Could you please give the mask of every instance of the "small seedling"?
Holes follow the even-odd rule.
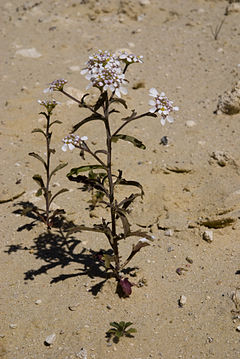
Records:
[[[110,328],[106,333],[106,337],[110,340],[112,337],[114,343],[118,343],[121,337],[125,336],[130,338],[135,337],[131,334],[138,332],[137,331],[135,328],[131,328],[127,329],[129,327],[134,323],[130,322],[127,322],[121,321],[119,322],[110,322],[110,325],[114,328]]]
[[[53,201],[57,196],[69,190],[65,188],[63,188],[53,195],[50,189],[50,183],[52,176],[56,174],[56,172],[65,167],[68,163],[60,163],[55,169],[51,170],[51,155],[56,153],[55,149],[51,148],[51,143],[52,133],[50,129],[54,124],[58,124],[62,123],[58,120],[51,121],[52,111],[57,106],[58,102],[54,100],[43,100],[45,101],[38,100],[39,104],[45,107],[46,112],[39,112],[45,117],[46,121],[45,131],[40,128],[36,128],[32,130],[32,133],[40,133],[44,136],[46,143],[46,160],[41,156],[33,151],[28,154],[40,161],[43,165],[45,170],[45,181],[40,174],[34,174],[33,179],[40,187],[36,193],[36,196],[40,196],[43,195],[45,200],[45,210],[37,209],[35,208],[30,210],[36,213],[39,219],[46,224],[48,231],[52,227],[55,217],[64,211],[56,210],[52,212],[50,208]]]
[[[217,25],[213,31],[212,25],[210,28],[211,28],[211,32],[214,38],[214,40],[217,40],[218,38],[218,36],[220,32],[222,27],[225,20],[225,18],[222,18],[224,19],[220,22],[221,23]]]

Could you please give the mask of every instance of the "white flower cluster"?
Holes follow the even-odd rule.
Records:
[[[48,113],[52,113],[51,112],[56,106],[57,105],[61,103],[55,100],[38,100],[38,103],[43,106],[47,109]]]
[[[127,82],[125,79],[125,73],[124,75],[121,61],[126,64],[134,63],[138,62],[142,62],[142,57],[138,57],[134,55],[129,55],[123,51],[120,55],[109,53],[111,52],[99,50],[96,54],[90,56],[88,61],[86,64],[86,68],[81,71],[81,74],[86,74],[86,79],[90,80],[90,85],[86,88],[90,88],[92,86],[97,87],[104,91],[109,90],[113,92],[119,97],[121,97],[121,93],[125,95],[127,94],[127,90],[124,86]]]
[[[71,134],[66,136],[64,136],[66,137],[62,140],[64,144],[63,143],[62,149],[65,153],[67,150],[67,149],[72,150],[76,147],[80,147],[83,141],[89,140],[88,139],[88,137],[86,136],[79,137],[78,135]]]
[[[48,88],[47,88],[42,92],[46,93],[56,91],[62,91],[64,86],[67,82],[67,80],[63,79],[57,79],[50,83]]]
[[[133,54],[130,54],[125,51],[123,51],[118,55],[119,59],[123,61],[123,62],[127,64],[138,63],[143,63],[143,56],[137,56]]]
[[[149,111],[152,113],[158,112],[161,116],[161,124],[164,125],[167,120],[170,124],[171,123],[175,120],[170,116],[169,116],[171,112],[178,111],[179,109],[177,106],[173,107],[173,102],[169,100],[163,91],[160,95],[158,92],[155,88],[151,88],[149,92],[149,95],[153,97],[154,99],[149,101],[149,105],[153,106]]]

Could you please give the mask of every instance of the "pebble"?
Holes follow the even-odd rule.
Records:
[[[187,120],[189,121],[186,121],[185,125],[190,128],[194,127],[196,124],[196,122],[192,120]]]
[[[6,336],[4,334],[0,333],[0,338],[4,338]]]
[[[186,304],[187,300],[187,297],[185,295],[181,295],[179,301],[179,306],[182,307]]]
[[[56,338],[56,334],[54,333],[46,337],[45,342],[44,340],[44,344],[49,346],[53,344]]]
[[[20,49],[15,52],[17,53],[15,54],[20,55],[24,57],[34,58],[38,58],[42,56],[42,54],[38,52],[35,48],[30,48],[28,49]]]
[[[35,301],[35,304],[38,305],[42,303],[42,301],[43,300],[39,299]]]
[[[12,323],[8,326],[12,329],[16,329],[17,328],[17,324]]]
[[[150,1],[151,0],[139,0],[139,4],[142,6],[146,6],[151,4]]]
[[[164,235],[167,236],[172,237],[173,235],[173,230],[171,229],[167,229],[166,231],[165,229]]]
[[[240,12],[240,4],[238,3],[233,3],[229,5],[226,10],[228,16],[229,13]]]
[[[80,305],[80,303],[76,303],[75,305],[72,305],[67,308],[71,311],[76,311],[77,309]]]
[[[81,349],[77,354],[76,352],[76,357],[82,359],[87,359],[87,353],[86,349],[82,348]]]
[[[240,324],[236,329],[239,333],[240,331]]]
[[[213,240],[213,231],[209,230],[207,230],[203,232],[203,239],[209,243],[211,243]]]

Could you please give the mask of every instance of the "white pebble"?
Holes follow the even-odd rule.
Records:
[[[209,230],[205,230],[207,231],[204,231],[203,235],[203,239],[209,243],[211,243],[213,240],[213,231]]]
[[[195,126],[196,124],[196,122],[192,120],[188,120],[190,121],[186,121],[185,125],[190,128]]]
[[[239,333],[240,331],[240,324],[236,329]]]
[[[34,58],[38,58],[42,56],[42,54],[38,52],[35,48],[31,48],[29,49],[21,49],[16,51],[16,54],[19,55],[23,56],[24,57]]]
[[[145,6],[150,5],[150,0],[139,0],[139,4],[142,6]]]
[[[45,342],[43,342],[47,345],[52,345],[54,342],[56,338],[56,334],[54,333],[46,337]]]
[[[16,329],[17,328],[17,324],[12,323],[8,326],[12,329]]]
[[[42,301],[43,300],[39,299],[35,301],[35,304],[38,305],[42,303]]]
[[[167,236],[172,237],[173,235],[173,230],[171,229],[167,229],[166,231],[165,229],[164,235]]]
[[[187,297],[185,295],[181,295],[179,300],[179,304],[182,308],[186,303],[187,301]]]
[[[87,353],[86,349],[82,348],[81,349],[77,354],[76,352],[76,357],[82,359],[87,359]]]

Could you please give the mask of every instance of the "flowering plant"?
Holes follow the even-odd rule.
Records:
[[[39,112],[45,117],[46,121],[45,131],[39,128],[32,129],[32,133],[40,133],[44,136],[46,144],[46,160],[36,152],[30,152],[29,155],[35,158],[40,161],[43,165],[45,170],[46,177],[44,180],[40,174],[35,174],[32,179],[38,184],[39,188],[37,192],[36,191],[36,196],[40,196],[43,195],[45,200],[45,209],[43,210],[34,207],[29,209],[31,212],[35,212],[39,219],[46,224],[48,231],[53,226],[54,220],[57,215],[62,213],[62,210],[56,210],[52,212],[50,207],[54,199],[59,195],[69,190],[65,188],[63,188],[53,195],[50,189],[50,182],[52,177],[56,172],[65,167],[68,163],[60,163],[55,169],[51,171],[51,155],[55,153],[55,149],[51,148],[51,140],[52,136],[51,127],[55,124],[59,124],[62,122],[58,120],[51,121],[52,111],[53,113],[54,108],[60,103],[54,100],[39,100],[38,103],[45,108],[46,112]]]
[[[102,219],[101,223],[88,227],[84,225],[75,226],[70,232],[85,231],[103,232],[107,238],[112,250],[113,255],[104,254],[101,258],[107,270],[111,270],[118,283],[118,289],[126,296],[130,296],[132,284],[124,274],[124,269],[133,257],[144,247],[150,245],[152,236],[141,230],[132,231],[127,214],[127,210],[131,203],[139,196],[143,196],[144,192],[141,184],[137,181],[125,179],[120,168],[117,174],[113,172],[112,164],[113,144],[119,140],[127,141],[141,149],[146,149],[145,145],[135,137],[124,134],[122,130],[129,124],[144,117],[156,117],[160,115],[162,126],[166,121],[173,122],[173,118],[169,115],[178,109],[163,93],[159,94],[153,87],[150,92],[151,99],[149,103],[152,106],[150,110],[139,115],[133,109],[129,116],[122,118],[122,124],[113,130],[111,118],[114,113],[119,112],[114,108],[115,104],[120,104],[126,109],[128,108],[125,100],[120,97],[127,94],[127,81],[125,77],[126,71],[131,64],[142,63],[142,56],[137,56],[123,52],[118,54],[100,50],[90,57],[81,73],[85,75],[90,84],[87,88],[94,87],[98,89],[100,93],[95,105],[89,105],[85,100],[88,95],[87,93],[80,99],[75,98],[63,88],[67,81],[62,79],[53,81],[45,92],[58,91],[75,101],[81,107],[89,110],[90,115],[74,125],[72,133],[66,136],[63,140],[62,151],[79,149],[83,160],[88,153],[94,159],[95,163],[90,165],[82,165],[76,168],[72,168],[67,175],[68,179],[86,185],[102,194],[101,201],[110,212],[110,220]],[[73,134],[86,123],[100,121],[105,127],[106,148],[94,151],[87,142],[88,138],[84,135],[80,136]],[[128,257],[122,263],[119,251],[119,241],[133,236],[140,238],[132,248]],[[115,191],[118,185],[134,186],[139,189],[139,193],[133,193],[120,201],[116,200]],[[83,172],[88,172],[88,176],[82,175]]]

